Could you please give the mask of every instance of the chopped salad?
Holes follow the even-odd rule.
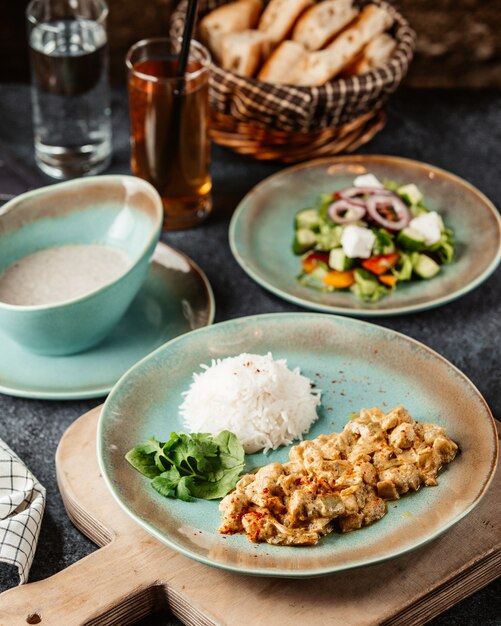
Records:
[[[299,211],[295,217],[294,253],[301,256],[302,270],[297,279],[306,286],[326,292],[349,290],[364,301],[375,302],[395,289],[398,283],[418,279],[430,280],[439,273],[442,265],[450,263],[454,255],[454,243],[453,232],[445,226],[439,213],[430,210],[423,203],[423,194],[414,183],[402,185],[389,181],[381,182],[372,173],[355,177],[353,185],[330,194],[322,194],[314,207]]]

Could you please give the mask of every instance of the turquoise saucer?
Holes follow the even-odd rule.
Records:
[[[130,367],[164,343],[186,332],[209,325],[213,322],[215,311],[214,297],[211,287],[203,271],[185,255],[162,243],[158,243],[145,282],[123,318],[104,342],[85,352],[68,356],[46,356],[34,354],[27,351],[0,331],[0,392],[19,397],[46,399],[80,399],[106,396],[117,381]]]

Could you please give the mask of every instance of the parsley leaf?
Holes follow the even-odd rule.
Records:
[[[222,498],[233,489],[245,465],[243,448],[236,436],[228,431],[223,431],[216,437],[203,432],[190,435],[183,433],[172,433],[168,441],[162,442],[153,437],[129,451],[125,456],[126,460],[138,471],[152,480],[150,485],[163,496],[189,501],[193,498],[213,499]]]
[[[150,478],[153,478],[159,475],[163,470],[159,469],[156,463],[156,455],[149,441],[140,445],[129,451],[126,455],[127,461],[140,472]]]

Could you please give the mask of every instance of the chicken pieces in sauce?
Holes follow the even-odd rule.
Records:
[[[446,434],[444,428],[430,423],[415,422],[404,407],[399,406],[387,413],[377,408],[361,411],[359,417],[349,422],[341,433],[320,436],[313,440],[305,440],[290,450],[290,461],[284,464],[272,463],[261,468],[254,474],[243,475],[235,489],[221,501],[222,522],[219,532],[225,534],[245,532],[250,541],[282,545],[314,545],[323,536],[334,530],[346,532],[358,529],[382,518],[386,512],[385,500],[395,500],[407,492],[417,490],[421,485],[432,486],[437,485],[437,475],[441,467],[454,459],[459,447]]]

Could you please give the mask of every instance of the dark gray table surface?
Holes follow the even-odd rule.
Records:
[[[402,90],[389,101],[387,126],[374,140],[358,152],[405,156],[437,165],[463,177],[481,189],[497,206],[501,206],[501,93],[410,90]],[[47,505],[37,551],[30,577],[31,582],[46,578],[93,551],[96,547],[75,529],[67,517],[56,485],[54,455],[59,440],[67,427],[80,415],[99,404],[101,400],[57,402],[22,399],[0,395],[0,435],[26,463],[47,489]],[[254,184],[283,167],[276,163],[258,163],[215,146],[212,166],[215,206],[214,214],[203,226],[193,230],[164,234],[162,238],[185,252],[205,270],[214,290],[217,308],[216,322],[245,315],[279,311],[300,311],[298,307],[281,300],[259,287],[238,266],[230,253],[227,236],[228,222],[237,203]],[[481,391],[495,415],[501,416],[501,270],[497,270],[483,285],[461,299],[442,307],[414,315],[372,319],[374,323],[402,332],[430,346],[462,370]],[[19,193],[28,188],[51,182],[37,171],[33,161],[29,91],[25,85],[0,85],[0,147],[4,151],[0,158],[0,193]],[[501,587],[498,580],[430,622],[434,626],[501,626]],[[114,159],[109,173],[129,173],[127,102],[125,91],[117,90],[113,94],[114,128]],[[13,568],[0,563],[0,592],[15,585],[19,581]],[[142,624],[170,626],[181,623],[167,612],[144,620]],[[9,154],[16,158],[19,165],[12,164]]]

